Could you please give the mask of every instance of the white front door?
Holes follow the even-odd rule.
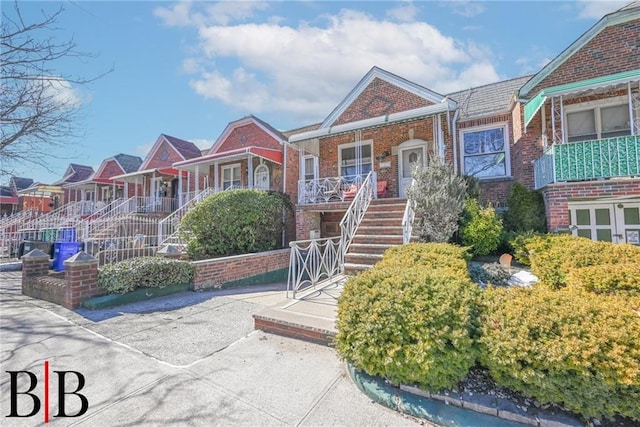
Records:
[[[419,166],[423,167],[426,166],[426,145],[421,145],[405,148],[399,147],[398,151],[399,167],[399,197],[405,198],[407,189],[410,187],[412,180],[412,172],[414,167]]]
[[[610,202],[602,203],[577,203],[569,205],[573,230],[573,234],[599,241],[606,241],[616,243],[627,243],[640,245],[640,202],[632,201],[622,201],[615,203]]]

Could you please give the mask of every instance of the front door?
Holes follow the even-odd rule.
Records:
[[[412,182],[412,173],[414,166],[422,167],[426,166],[426,145],[419,145],[421,146],[416,146],[404,148],[399,147],[398,151],[399,165],[399,197],[404,198],[406,197],[406,192]]]
[[[616,243],[626,243],[640,245],[640,202],[634,202],[621,201],[616,203],[609,202],[605,203],[586,203],[570,204],[571,224],[574,229],[573,234],[599,241],[606,241]]]

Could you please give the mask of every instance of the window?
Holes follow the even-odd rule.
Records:
[[[344,176],[367,175],[372,169],[372,142],[363,142],[358,145],[354,144],[348,144],[339,146],[339,155],[340,175]]]
[[[313,156],[305,156],[303,159],[303,175],[305,181],[310,181],[316,179],[317,163],[317,157]]]
[[[461,140],[463,148],[463,158],[464,174],[478,178],[490,178],[510,176],[508,149],[508,137],[506,125],[500,127],[484,128],[479,128],[467,130],[461,132]]]
[[[241,173],[240,164],[235,164],[233,165],[223,166],[222,169],[223,182],[222,185],[223,190],[229,189],[230,187],[239,188],[242,186],[241,179]]]
[[[266,164],[261,164],[256,167],[254,174],[254,187],[261,190],[269,190],[270,186],[270,182],[269,169]]]
[[[572,142],[601,139],[630,135],[630,127],[629,108],[628,104],[623,104],[603,106],[594,106],[590,108],[584,108],[587,104],[581,106],[577,106],[577,111],[571,111],[571,107],[566,108],[569,110],[566,115],[567,142]]]

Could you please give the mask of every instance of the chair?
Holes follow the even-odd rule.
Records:
[[[387,181],[378,181],[377,184],[377,194],[376,192],[378,198],[383,198],[387,196],[388,186]],[[348,189],[343,192],[343,197],[348,200],[353,199],[357,193],[360,185],[352,184]]]

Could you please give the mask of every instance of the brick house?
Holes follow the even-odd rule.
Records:
[[[96,196],[95,191],[83,189],[72,189],[67,186],[71,184],[84,181],[90,178],[94,173],[94,169],[90,166],[71,163],[67,168],[62,178],[51,184],[55,186],[59,186],[63,188],[64,196],[61,205],[79,201],[96,201]]]
[[[549,229],[570,229],[574,234],[599,240],[640,244],[640,4],[636,2],[605,16],[523,85],[519,92],[523,107],[524,132],[520,142],[525,146],[540,146],[543,150],[534,162],[534,186],[544,194]]]

